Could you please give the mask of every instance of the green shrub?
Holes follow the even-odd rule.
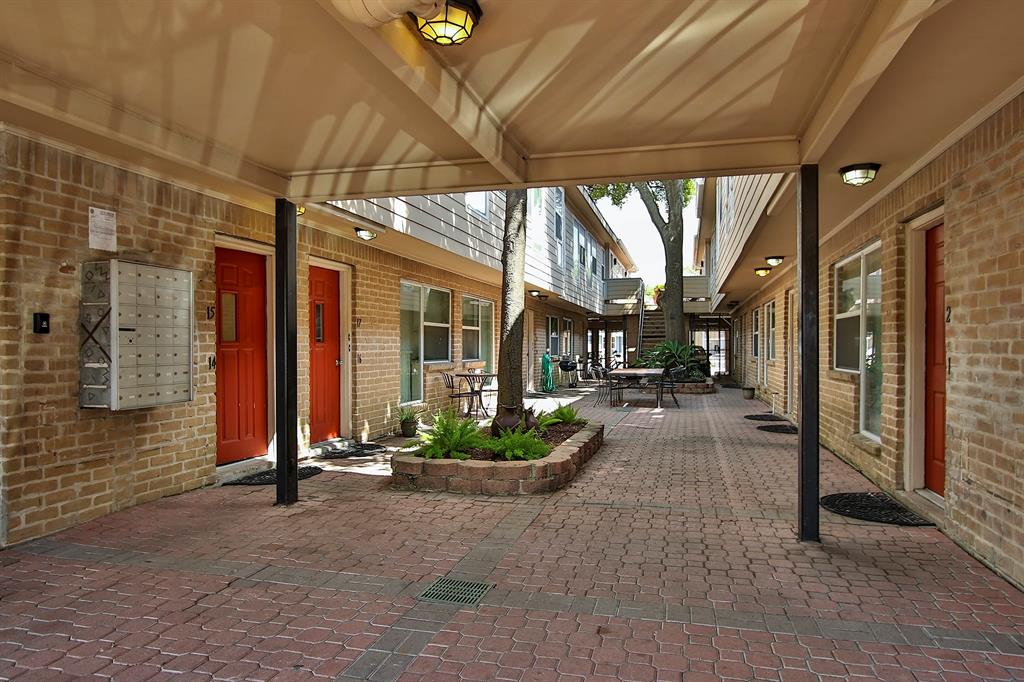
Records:
[[[552,449],[538,437],[534,430],[525,430],[521,425],[515,429],[503,431],[499,437],[489,439],[483,447],[508,460],[533,460],[545,457]]]
[[[570,425],[584,424],[587,420],[580,417],[578,412],[571,404],[566,404],[558,407],[549,414],[550,418],[557,419],[559,423]]]
[[[488,443],[487,437],[481,432],[475,420],[471,418],[461,418],[453,407],[434,414],[432,429],[420,435],[421,446],[417,454],[427,459],[435,458],[469,459],[468,450],[483,447]]]
[[[401,406],[398,410],[398,418],[399,422],[415,421],[419,422],[419,410],[413,407],[407,406]]]
[[[709,368],[706,353],[701,347],[693,345],[684,345],[674,340],[668,340],[658,344],[643,354],[638,363],[639,366],[653,368],[662,368],[666,370],[671,370],[678,367],[684,368],[688,381],[701,380],[708,376]]]
[[[538,422],[538,431],[542,433],[546,431],[551,426],[562,423],[563,422],[551,413],[544,411],[542,411],[536,414],[536,418]]]

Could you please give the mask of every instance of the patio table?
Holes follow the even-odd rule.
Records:
[[[470,391],[474,397],[470,399],[470,403],[467,409],[466,417],[473,411],[474,399],[485,417],[489,417],[489,414],[484,404],[483,397],[484,387],[490,379],[498,377],[496,373],[480,372],[464,372],[462,373],[456,373],[455,376],[466,381]]]
[[[621,368],[612,370],[608,372],[608,376],[613,379],[638,382],[643,379],[659,379],[665,371],[661,368],[638,368]],[[657,391],[657,407],[661,408],[661,391]],[[612,392],[610,390],[609,394],[611,403],[611,396]]]

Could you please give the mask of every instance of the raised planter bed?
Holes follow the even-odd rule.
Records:
[[[512,495],[551,492],[567,485],[598,450],[603,442],[604,426],[591,421],[543,458],[531,461],[494,461],[439,459],[426,459],[410,454],[399,454],[392,457],[392,485],[398,488],[429,491],[441,491],[464,494]]]

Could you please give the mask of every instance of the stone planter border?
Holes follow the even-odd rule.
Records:
[[[538,460],[500,462],[446,459],[426,459],[410,454],[399,454],[391,457],[392,485],[396,488],[429,491],[439,491],[462,494],[513,495],[549,492],[563,488],[570,482],[603,444],[604,425],[591,421],[578,432],[552,450],[550,454]]]

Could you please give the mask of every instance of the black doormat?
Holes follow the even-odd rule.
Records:
[[[787,421],[785,418],[774,414],[766,413],[759,414],[745,415],[744,418],[749,420],[758,421]]]
[[[349,447],[339,448],[335,447],[317,455],[318,459],[342,459],[356,457],[365,457],[386,450],[385,446],[374,443],[356,443]]]
[[[723,388],[732,389],[737,389],[741,388],[739,384],[733,383],[724,383],[719,385]]]
[[[856,493],[843,493],[828,495],[821,498],[820,503],[822,507],[839,515],[862,520],[901,526],[930,526],[934,524],[898,503],[885,493],[879,492],[860,492]]]
[[[224,485],[271,485],[276,484],[276,469],[271,469],[260,472],[231,481],[224,483]],[[302,466],[298,468],[298,480],[303,480],[322,473],[323,469],[316,466]]]
[[[798,428],[790,424],[770,424],[756,427],[762,431],[780,434],[798,434]]]

